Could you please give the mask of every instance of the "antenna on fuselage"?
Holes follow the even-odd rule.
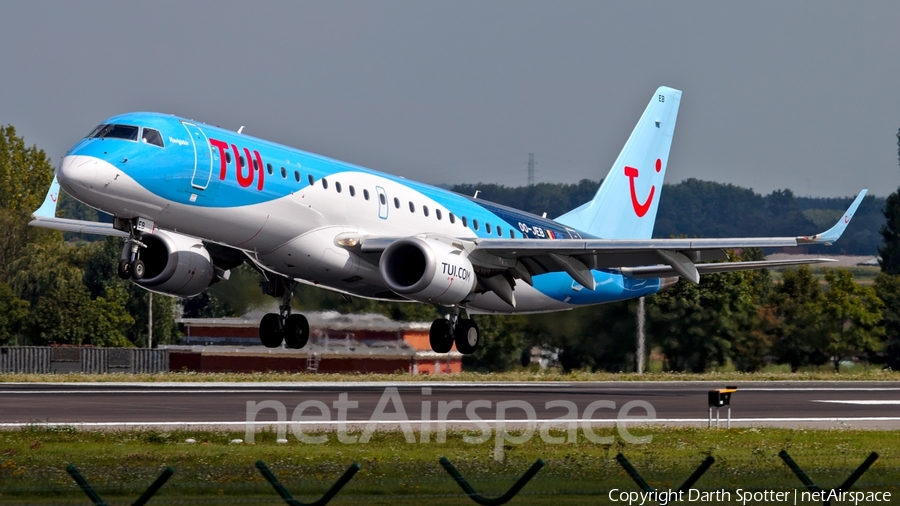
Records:
[[[477,199],[480,192],[480,190],[476,190],[474,194],[473,199]]]
[[[241,126],[237,131],[238,134],[242,134],[242,132],[245,127],[246,126]]]

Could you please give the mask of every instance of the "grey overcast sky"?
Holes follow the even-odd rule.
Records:
[[[684,90],[668,172],[669,183],[691,178],[733,183],[764,193],[786,187],[801,195],[846,197],[865,187],[884,197],[900,185],[896,135],[900,121],[900,2],[758,1],[749,2],[543,1],[335,1],[311,2],[211,1],[93,2],[0,0],[0,124],[13,124],[28,143],[40,146],[58,163],[62,153],[108,116],[137,109],[166,112],[234,129],[246,124],[245,133],[429,183],[493,182],[514,185],[526,184],[528,152],[536,154],[538,182],[571,182],[604,176],[657,86],[666,85]]]

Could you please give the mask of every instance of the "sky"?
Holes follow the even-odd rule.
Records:
[[[128,111],[159,111],[234,129],[245,126],[244,133],[431,184],[479,183],[526,184],[528,153],[535,153],[537,182],[575,182],[584,178],[598,180],[605,175],[657,87],[667,85],[684,91],[667,172],[668,183],[695,178],[749,187],[763,194],[786,187],[803,196],[849,196],[864,188],[884,197],[900,186],[897,133],[900,123],[900,2],[758,1],[751,2],[539,1],[326,1],[316,2],[178,1],[128,2],[0,0],[0,124],[12,124],[26,141],[45,150],[56,165],[66,150],[108,117]]]

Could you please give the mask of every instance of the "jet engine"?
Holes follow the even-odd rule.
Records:
[[[140,257],[145,266],[145,273],[142,279],[133,281],[138,285],[152,291],[182,297],[191,297],[199,294],[211,284],[216,277],[215,268],[209,252],[200,240],[175,233],[156,230],[153,234],[145,234],[140,238],[147,248],[141,248]],[[122,258],[128,258],[131,252],[127,243],[122,254]]]
[[[385,249],[380,259],[379,268],[382,278],[391,290],[412,300],[446,305],[460,303],[475,289],[476,278],[472,265],[464,251],[439,241],[414,237],[410,237],[395,241]]]

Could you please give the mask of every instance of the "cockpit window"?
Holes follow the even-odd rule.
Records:
[[[142,141],[145,143],[155,145],[160,147],[164,147],[164,143],[161,135],[158,130],[148,128],[144,128],[142,135]]]
[[[124,139],[133,141],[137,141],[139,128],[137,126],[114,124],[105,124],[100,126],[92,132],[89,138],[113,138]]]

